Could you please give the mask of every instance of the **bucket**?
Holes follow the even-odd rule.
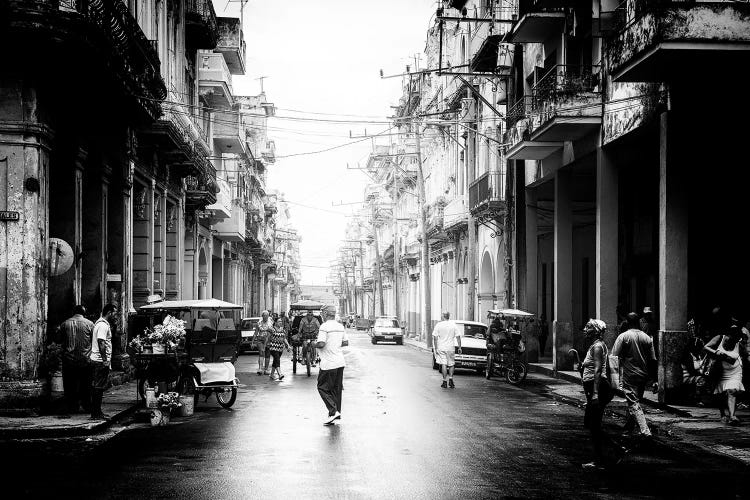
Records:
[[[156,389],[152,387],[148,387],[145,389],[146,401],[146,408],[157,408]]]
[[[170,418],[170,414],[169,410],[163,410],[156,408],[151,410],[150,417],[150,422],[152,426],[164,426],[169,424]]]
[[[182,406],[178,408],[179,416],[192,416],[194,413],[194,402],[195,400],[193,395],[180,395],[179,400]]]
[[[153,355],[154,354],[165,354],[165,345],[163,344],[152,344]]]
[[[50,382],[50,392],[63,392],[64,390],[63,377],[61,372],[56,372],[51,375]]]

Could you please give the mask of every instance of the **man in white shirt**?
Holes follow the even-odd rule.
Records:
[[[116,318],[116,307],[112,304],[106,304],[103,308],[100,317],[94,325],[92,337],[91,351],[90,355],[92,370],[91,419],[106,419],[110,418],[104,414],[101,409],[103,394],[108,382],[108,377],[111,366],[112,346],[112,339],[111,324]]]
[[[344,326],[335,320],[336,311],[334,307],[328,306],[321,311],[322,317],[326,320],[319,328],[316,346],[320,360],[317,387],[320,395],[328,410],[328,415],[324,421],[324,425],[333,425],[334,421],[341,418],[341,394],[343,386],[343,372],[345,365],[345,361],[342,347],[348,346],[348,339]]]
[[[455,363],[455,354],[454,339],[458,345],[457,352],[461,354],[461,335],[455,322],[450,321],[450,312],[444,312],[442,315],[442,320],[435,325],[432,336],[433,342],[433,350],[436,360],[441,366],[441,370],[443,378],[441,388],[455,388],[453,377]]]

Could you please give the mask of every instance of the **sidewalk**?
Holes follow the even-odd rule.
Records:
[[[720,422],[718,409],[711,408],[660,404],[655,395],[647,391],[643,401],[648,420],[656,435],[658,440],[669,440],[669,445],[689,445],[728,457],[745,465],[750,465],[750,410],[737,410],[737,416],[743,421],[743,425],[737,427],[729,426]],[[554,372],[549,364],[530,363],[529,368],[529,379],[536,381],[547,395],[561,402],[583,408],[586,402],[578,373],[574,371]],[[624,419],[626,408],[624,398],[616,397],[607,407],[608,412]],[[431,352],[425,343],[410,339],[404,339],[405,344],[425,352]]]
[[[89,414],[79,413],[64,417],[57,415],[43,415],[14,417],[0,416],[0,439],[56,438],[87,435],[101,432],[107,428],[115,421],[134,411],[137,405],[136,396],[136,382],[128,382],[123,384],[114,386],[105,391],[102,406],[103,412],[111,417],[112,421],[96,420],[91,420]]]

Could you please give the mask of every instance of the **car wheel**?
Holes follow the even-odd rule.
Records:
[[[488,353],[487,358],[485,370],[485,376],[488,380],[492,377],[493,373],[493,357],[492,353]]]
[[[371,342],[373,345],[377,344],[377,340],[373,337],[371,338]]]
[[[403,345],[403,339],[397,339],[396,342],[397,345]]]

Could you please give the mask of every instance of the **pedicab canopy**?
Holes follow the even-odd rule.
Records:
[[[320,310],[326,305],[323,303],[311,300],[301,300],[290,305],[290,309],[316,310]]]
[[[187,300],[167,301],[156,302],[156,303],[145,305],[140,307],[141,310],[150,310],[173,309],[181,310],[182,309],[243,309],[243,306],[227,302],[217,299],[210,298],[210,299]]]
[[[508,316],[521,318],[534,317],[536,314],[516,309],[493,309],[488,311],[491,315],[496,316]]]

